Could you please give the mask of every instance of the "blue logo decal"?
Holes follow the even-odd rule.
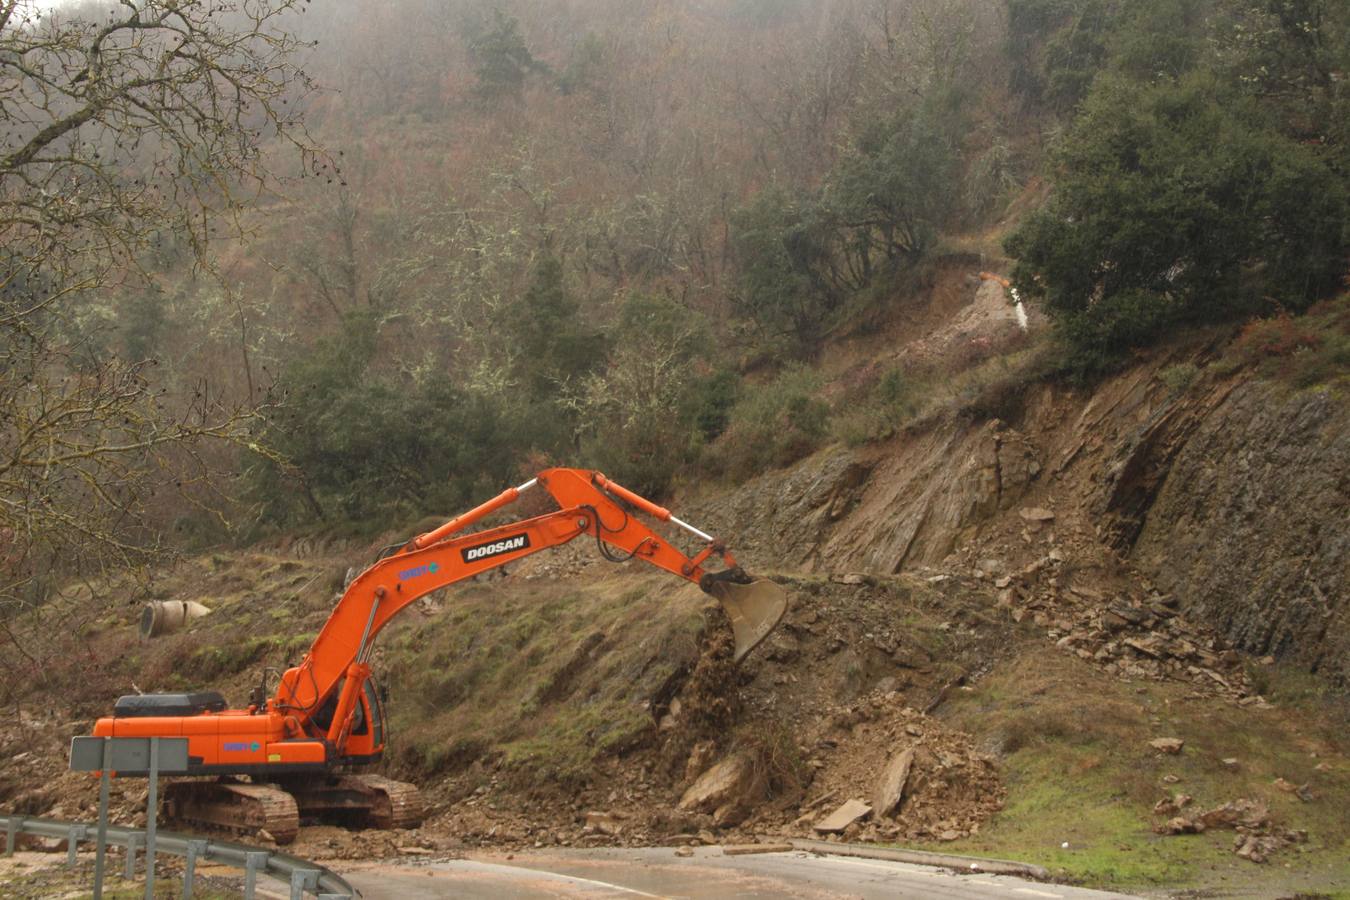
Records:
[[[224,742],[223,747],[224,751],[231,752],[245,752],[249,751],[256,752],[260,749],[260,744],[256,740],[250,743],[240,742]]]
[[[434,562],[401,571],[398,576],[400,581],[406,580],[426,574],[435,574],[439,569],[438,564]]]

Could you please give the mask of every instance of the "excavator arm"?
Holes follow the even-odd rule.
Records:
[[[315,733],[314,716],[337,693],[336,708],[323,736],[339,750],[345,743],[362,686],[370,675],[369,658],[376,636],[401,610],[428,593],[586,535],[595,539],[601,552],[614,562],[638,558],[697,584],[720,601],[731,620],[736,639],[735,657],[738,662],[771,632],[786,611],[786,597],[776,584],[747,578],[721,542],[676,518],[667,510],[592,471],[555,467],[425,534],[413,538],[397,552],[376,562],[351,582],[301,663],[284,674],[270,707],[286,715],[296,733]],[[467,534],[462,531],[518,499],[523,492],[538,488],[548,491],[561,508],[543,515]],[[690,558],[638,519],[638,511],[686,530],[705,544],[702,550]],[[703,567],[713,555],[719,557],[724,567],[714,572]]]

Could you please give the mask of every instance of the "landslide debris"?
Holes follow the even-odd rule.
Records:
[[[953,841],[977,832],[992,815],[1002,809],[1006,795],[995,758],[977,749],[970,737],[906,705],[898,692],[875,693],[835,710],[823,723],[816,737],[812,760],[820,764],[810,786],[813,797],[800,805],[801,814],[783,833],[806,837],[813,831],[837,833],[845,840],[880,841]],[[850,809],[858,814],[839,826],[834,800],[856,796],[876,798],[869,804],[854,804]],[[822,822],[816,810],[831,812]]]
[[[1255,863],[1265,863],[1276,852],[1290,845],[1306,843],[1308,839],[1307,831],[1279,827],[1273,822],[1268,807],[1262,802],[1242,798],[1195,815],[1177,815],[1154,825],[1154,832],[1161,835],[1197,834],[1220,829],[1233,829],[1236,833],[1232,850],[1237,856]],[[1187,803],[1163,800],[1155,808],[1155,814],[1167,814],[1176,812]]]

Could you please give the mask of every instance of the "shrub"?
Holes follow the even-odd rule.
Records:
[[[1254,320],[1245,326],[1233,344],[1228,358],[1235,365],[1254,365],[1265,375],[1283,379],[1302,389],[1344,378],[1350,371],[1350,295],[1344,295],[1336,300],[1319,304],[1303,316],[1296,317],[1285,313],[1269,318]]]
[[[831,280],[834,236],[826,212],[815,198],[772,188],[762,192],[732,215],[733,247],[739,264],[739,289],[733,297],[733,309],[775,337],[787,338],[797,351],[813,348],[823,333],[828,318],[845,297],[844,286]]]
[[[579,421],[579,446],[588,463],[639,492],[657,496],[665,492],[678,468],[692,458],[703,437],[700,427],[718,428],[719,404],[730,400],[718,395],[721,388],[731,388],[710,375],[711,383],[693,374],[703,364],[707,330],[701,317],[668,297],[656,294],[635,293],[626,298],[620,310],[619,324],[622,337],[605,368],[584,380],[579,393],[571,400]]]
[[[1315,349],[1322,344],[1322,337],[1309,327],[1309,323],[1302,319],[1296,319],[1285,312],[1272,318],[1253,320],[1244,327],[1236,342],[1236,350],[1250,361],[1257,362],[1269,357],[1286,357],[1300,351]]]
[[[710,463],[735,478],[746,478],[771,468],[787,465],[811,453],[822,444],[827,434],[829,404],[817,396],[823,381],[815,371],[803,366],[792,366],[782,371],[774,380],[762,385],[747,387],[730,413],[728,427],[720,439],[709,450]]]
[[[789,339],[793,353],[813,352],[844,309],[849,298],[873,284],[917,263],[934,243],[937,231],[959,205],[956,183],[960,159],[953,133],[956,113],[942,102],[949,98],[936,93],[925,101],[862,130],[854,147],[834,167],[821,190],[789,192],[776,187],[763,191],[732,216],[733,245],[739,265],[740,290],[734,299],[735,312],[758,323],[771,336]]]
[[[361,314],[348,317],[340,334],[321,342],[284,371],[285,403],[268,421],[264,440],[289,461],[291,478],[285,478],[276,466],[263,461],[249,468],[249,478],[264,515],[277,522],[302,515],[298,500],[308,503],[308,515],[337,513],[349,520],[383,525],[392,511],[409,515],[455,508],[476,497],[500,488],[514,473],[515,447],[521,442],[514,424],[490,398],[458,387],[442,376],[418,382],[373,369],[380,328],[373,316]]]
[[[1171,395],[1175,396],[1183,393],[1195,380],[1199,372],[1199,368],[1194,363],[1184,362],[1169,366],[1159,371],[1158,380],[1167,387]]]
[[[846,398],[841,411],[834,417],[831,426],[834,436],[848,445],[853,446],[893,436],[904,424],[918,414],[922,406],[922,394],[917,384],[900,369],[891,369],[861,390]]]

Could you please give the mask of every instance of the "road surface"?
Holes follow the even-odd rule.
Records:
[[[693,857],[678,858],[670,848],[614,849],[521,852],[514,854],[475,854],[471,858],[417,865],[355,864],[340,871],[369,900],[428,900],[432,898],[623,898],[803,898],[954,898],[1002,898],[1008,900],[1101,900],[1128,896],[979,873],[956,874],[940,869],[887,861],[816,855],[800,851],[725,857],[719,847],[698,848]]]

